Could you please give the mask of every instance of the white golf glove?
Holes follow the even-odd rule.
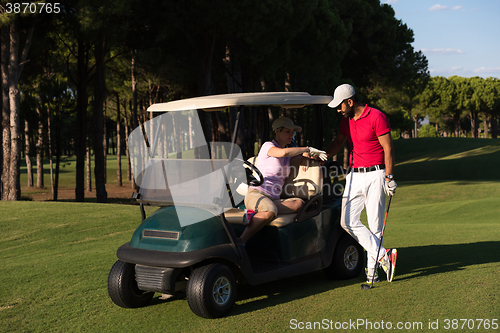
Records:
[[[322,161],[326,161],[328,158],[328,157],[325,151],[319,150],[315,148],[311,147],[308,147],[309,151],[308,151],[310,156],[313,158],[318,158],[322,160]]]
[[[385,190],[388,195],[393,196],[397,187],[397,183],[392,179],[392,180],[385,179]]]

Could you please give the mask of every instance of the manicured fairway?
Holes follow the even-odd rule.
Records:
[[[3,234],[0,240],[0,258],[2,265],[0,276],[0,332],[265,332],[272,331],[283,332],[316,327],[333,331],[390,331],[399,328],[411,332],[426,332],[437,325],[438,331],[491,332],[500,331],[500,179],[489,163],[498,164],[500,157],[493,140],[458,141],[442,139],[396,141],[396,153],[399,157],[396,172],[400,185],[391,205],[384,240],[386,247],[398,247],[399,261],[393,283],[380,282],[371,290],[361,291],[362,277],[346,281],[330,281],[320,272],[254,287],[242,286],[238,291],[238,302],[227,318],[208,320],[196,317],[190,310],[183,293],[163,302],[157,293],[151,304],[145,308],[128,310],[114,306],[107,294],[107,275],[116,258],[115,250],[129,240],[135,227],[140,223],[140,214],[137,206],[111,204],[34,202],[0,202],[0,226]],[[432,173],[421,174],[422,180],[414,176],[417,169],[432,167],[445,179],[433,179]],[[467,171],[477,169],[470,164],[480,163],[485,171],[480,178],[474,173],[457,171],[455,165]],[[425,157],[425,149],[431,157]]]

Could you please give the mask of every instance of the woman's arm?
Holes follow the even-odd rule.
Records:
[[[291,157],[307,153],[306,157],[310,156],[308,155],[309,147],[299,147],[285,148],[271,147],[268,151],[268,155],[272,157],[280,158],[283,157]]]

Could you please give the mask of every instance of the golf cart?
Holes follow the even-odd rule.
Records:
[[[341,194],[331,194],[331,179],[343,170],[331,161],[322,166],[315,160],[309,160],[307,170],[295,164],[291,165],[291,172],[284,185],[282,197],[301,197],[306,203],[298,214],[278,215],[274,220],[255,235],[243,246],[237,240],[243,231],[243,200],[249,185],[258,186],[264,179],[253,163],[256,159],[244,160],[239,146],[235,144],[239,113],[236,117],[232,142],[206,142],[198,115],[199,109],[206,112],[223,110],[230,107],[278,106],[284,108],[301,108],[307,105],[326,105],[332,100],[331,96],[312,96],[307,93],[246,93],[208,96],[151,105],[149,112],[164,112],[134,130],[129,137],[129,148],[135,179],[139,189],[135,196],[140,204],[142,222],[135,231],[130,241],[117,250],[118,259],[111,269],[108,279],[108,291],[113,303],[125,308],[135,308],[147,305],[155,293],[172,294],[185,289],[189,307],[196,315],[207,318],[215,318],[227,315],[236,301],[237,284],[257,285],[322,269],[328,278],[348,279],[358,276],[364,265],[364,253],[362,247],[342,229],[339,222],[340,216]],[[146,219],[146,208],[156,208]]]

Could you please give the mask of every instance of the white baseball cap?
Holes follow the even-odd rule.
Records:
[[[296,132],[301,132],[302,130],[303,129],[299,126],[295,125],[291,119],[287,117],[280,117],[273,122],[272,127],[273,131],[274,131],[279,128],[282,127],[289,129],[293,129]]]
[[[333,100],[327,105],[331,108],[336,108],[345,100],[355,95],[356,93],[354,87],[353,87],[349,84],[342,84],[335,89],[334,93],[334,97]]]

